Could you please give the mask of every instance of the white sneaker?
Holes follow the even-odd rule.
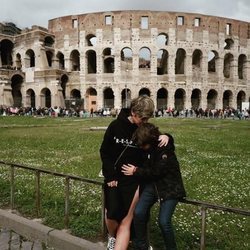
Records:
[[[108,241],[107,250],[114,250],[115,246],[115,243],[116,239],[114,237],[108,236]]]
[[[151,246],[149,246],[148,250],[153,250],[153,247]]]
[[[97,177],[104,178],[103,174],[102,169],[101,169],[98,175],[99,176]]]

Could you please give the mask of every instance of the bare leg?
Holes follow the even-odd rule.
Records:
[[[106,215],[106,212],[105,214],[105,220],[108,232],[110,236],[115,237],[116,237],[116,234],[118,227],[119,224],[118,223],[116,220],[108,219]]]
[[[128,246],[130,238],[130,229],[133,217],[133,212],[134,214],[135,207],[139,199],[139,188],[137,188],[128,213],[127,216],[123,219],[118,227],[118,228],[116,236],[115,250],[126,250]]]

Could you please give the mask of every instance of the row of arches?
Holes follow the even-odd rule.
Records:
[[[187,93],[185,89],[181,88],[176,89],[171,97],[168,90],[165,88],[161,88],[156,91],[156,93],[152,93],[149,88],[142,88],[136,93],[132,93],[131,88],[123,88],[117,98],[120,99],[122,107],[128,107],[130,104],[132,96],[141,95],[156,96],[156,107],[161,108],[174,107],[175,109],[182,110],[187,107],[187,103],[191,106],[187,108],[197,109],[201,107],[204,97],[206,98],[206,107],[210,109],[218,108],[219,102],[219,94],[217,90],[211,89],[204,95],[201,90],[197,88],[193,89],[191,95],[187,97]],[[101,106],[105,108],[111,108],[115,107],[115,96],[113,89],[109,87],[104,88],[101,94],[97,97],[98,92],[95,88],[91,87],[87,89],[83,97],[79,89],[74,89],[69,92],[69,96],[66,96],[67,80],[68,82],[67,76],[63,75],[61,79],[61,85],[64,101],[68,99],[79,100],[84,100],[88,109],[92,108],[96,109]],[[36,107],[37,103],[35,98],[39,95],[41,100],[39,106],[51,107],[52,99],[51,90],[47,87],[42,89],[39,93],[36,93],[34,89],[30,88],[26,91],[25,106]],[[241,108],[241,103],[246,101],[246,93],[243,91],[238,91],[237,96],[233,94],[232,90],[224,90],[222,98],[222,107],[225,108],[234,106],[234,98],[236,98],[237,108]],[[11,81],[11,85],[13,100],[13,106],[20,107],[24,105],[22,102],[22,88],[23,78],[19,75],[14,75]]]
[[[169,45],[169,41],[171,42],[167,33],[162,32],[158,34],[155,40],[155,46],[156,44],[158,48],[163,48]],[[94,46],[98,45],[98,41],[96,36],[93,34],[89,34],[87,35],[86,36],[86,45],[89,46]],[[226,38],[224,42],[224,50],[233,50],[235,46],[234,40],[231,38]],[[151,40],[150,41],[151,43]]]
[[[10,68],[14,66],[16,67],[14,68],[20,69],[22,68],[22,64],[24,64],[25,68],[34,67],[35,67],[36,64],[35,59],[35,54],[34,50],[28,48],[24,54],[24,58],[22,61],[21,54],[17,53],[13,59],[13,54],[14,44],[11,40],[7,39],[4,39],[0,41],[0,67],[6,68]],[[45,36],[44,40],[42,45],[46,48],[46,54],[48,61],[49,66],[53,65],[52,64],[52,60],[53,54],[51,51],[54,43],[54,38],[50,36]]]
[[[190,103],[192,106],[187,108],[197,109],[201,107],[202,97],[202,91],[197,88],[192,90],[191,96],[187,98],[187,92],[182,88],[175,89],[173,98],[174,102],[172,103],[169,102],[169,91],[165,88],[161,88],[156,91],[156,105],[157,109],[171,107],[173,107],[178,110],[183,110],[186,106],[186,102]],[[218,107],[219,98],[219,93],[214,89],[210,89],[206,94],[206,108],[210,109],[214,109]],[[104,107],[110,108],[114,108],[114,93],[112,89],[108,87],[103,90],[103,101]],[[230,90],[224,90],[222,100],[223,104],[222,107],[225,108],[232,107],[234,102],[233,103],[234,93]],[[131,99],[132,94],[130,88],[126,88],[121,91],[120,95],[122,107],[126,107],[130,105]],[[246,93],[243,91],[239,91],[236,98],[237,100],[237,106],[240,110],[242,104],[246,99]],[[139,97],[141,95],[153,96],[151,95],[155,93],[151,93],[150,89],[146,88],[141,88],[138,93]],[[86,96],[89,97],[92,95],[97,96],[97,91],[93,88],[91,88],[86,91]],[[78,94],[74,97],[80,97],[80,92],[71,92]],[[186,99],[190,98],[190,100]]]
[[[192,56],[192,70],[194,74],[200,74],[203,72],[202,65],[204,64],[204,60],[207,59],[207,69],[208,73],[218,73],[219,69],[219,56],[218,52],[214,50],[209,52],[208,54],[204,56],[202,51],[198,49],[194,49]],[[166,49],[162,49],[157,52],[157,74],[160,75],[169,74],[169,66],[172,62],[171,63],[169,53]],[[102,58],[103,56],[103,73],[114,73],[115,69],[115,54],[111,48],[107,48],[103,50]],[[186,63],[187,54],[185,50],[180,48],[176,51],[174,64],[175,66],[175,74],[186,74]],[[120,59],[121,57],[121,70],[133,70],[133,51],[129,48],[125,48],[121,50]],[[224,57],[223,66],[223,74],[225,78],[231,78],[234,73],[234,61],[235,59],[232,53],[226,53]],[[139,68],[151,68],[151,52],[149,48],[144,47],[139,50]],[[247,58],[245,54],[240,54],[236,60],[236,62],[238,69],[238,79],[247,79]],[[87,73],[96,73],[96,62],[97,56],[95,50],[90,50],[86,52],[87,68]],[[71,70],[80,70],[80,54],[77,50],[71,51],[70,59],[72,66]],[[57,57],[61,59],[59,65],[64,65],[63,55],[60,51]]]
[[[216,50],[210,51],[204,58],[203,52],[198,49],[194,49],[192,56],[192,70],[194,74],[202,73],[203,60],[207,59],[207,69],[208,73],[218,73],[219,63],[219,54]],[[169,65],[173,63],[170,60],[169,51],[162,49],[157,52],[157,75],[169,74]],[[114,73],[115,69],[115,54],[112,48],[105,48],[102,53],[103,63],[103,73]],[[176,51],[174,64],[175,66],[175,74],[186,74],[186,63],[187,54],[185,50],[180,48]],[[120,54],[121,64],[121,70],[133,70],[133,50],[127,47],[122,49]],[[223,68],[223,73],[225,78],[230,78],[233,76],[234,62],[235,59],[232,53],[226,53],[224,57]],[[144,47],[139,50],[139,68],[151,68],[151,53],[150,48]],[[87,73],[97,73],[97,53],[93,50],[88,50],[86,53],[86,57]],[[244,54],[240,54],[237,59],[238,75],[238,79],[247,79],[247,56]],[[70,55],[71,69],[73,71],[78,71],[81,69],[80,64],[80,54],[78,50],[73,50]],[[64,56],[62,52],[57,52],[57,58],[61,69],[65,68]]]
[[[157,74],[160,75],[169,74],[169,66],[175,64],[175,74],[186,74],[187,55],[186,50],[182,48],[178,48],[175,54],[174,61],[171,61],[169,52],[165,49],[158,50],[157,55]],[[206,55],[199,49],[195,49],[192,54],[192,71],[194,75],[199,76],[203,73],[203,64],[207,63],[207,69],[208,73],[218,73],[219,69],[219,58],[221,57],[218,52],[214,50],[210,51]],[[224,54],[223,69],[223,74],[225,78],[232,78],[234,74],[234,69],[236,65],[238,68],[238,79],[247,79],[247,56],[244,54],[240,54],[237,58],[231,53],[229,52]],[[1,40],[0,47],[1,61],[0,66],[5,67],[12,66],[13,64],[12,56],[13,44],[10,40]],[[115,54],[113,48],[106,48],[102,51],[103,67],[103,73],[114,73],[116,67]],[[15,66],[17,69],[21,69],[23,64],[27,68],[36,66],[36,56],[34,50],[28,49],[25,53],[23,60],[20,53],[16,53]],[[59,50],[55,56],[53,50],[46,50],[47,66],[58,68],[64,70],[65,68],[65,55]],[[121,70],[133,70],[133,52],[131,48],[125,47],[120,52]],[[152,55],[151,50],[147,47],[142,47],[139,51],[139,61],[138,65],[139,69],[145,68],[150,70],[151,66],[151,61]],[[95,74],[97,71],[97,55],[95,50],[88,50],[85,54],[86,59],[85,63],[87,72],[89,74]],[[69,58],[69,71],[81,71],[81,57],[80,52],[76,49],[71,51]],[[53,39],[47,39],[45,44],[52,46],[53,42]],[[227,46],[230,46],[230,41]],[[58,65],[52,65],[56,63]]]
[[[11,91],[13,99],[13,106],[16,107],[20,107],[24,106],[31,107],[36,107],[36,96],[38,95],[44,99],[42,103],[45,107],[51,107],[51,92],[49,88],[43,88],[39,94],[38,93],[36,94],[34,90],[31,88],[26,91],[26,101],[25,106],[23,102],[22,89],[22,85],[24,80],[22,76],[18,74],[16,75],[14,75],[11,79]]]

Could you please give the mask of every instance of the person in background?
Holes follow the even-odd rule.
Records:
[[[94,115],[94,111],[92,107],[90,110],[90,117],[93,117]]]
[[[158,139],[161,133],[157,127],[150,123],[146,123],[138,127],[134,135],[136,144],[146,152],[147,156],[147,161],[145,161],[143,169],[133,164],[123,164],[122,171],[125,175],[130,176],[140,177],[145,183],[140,185],[140,190],[141,194],[135,209],[133,221],[134,221],[135,237],[133,240],[134,249],[142,250],[146,250],[150,249],[147,233],[147,226],[151,208],[155,202],[160,201],[159,224],[165,244],[166,250],[177,250],[174,232],[171,219],[178,201],[186,196],[179,165],[175,152],[174,139],[170,134],[167,134],[169,141],[167,145],[162,147],[158,147]]]
[[[154,112],[154,104],[151,98],[147,96],[140,96],[132,100],[130,109],[122,109],[117,117],[108,127],[105,133],[101,147],[100,152],[102,163],[102,171],[104,178],[105,207],[106,211],[105,219],[109,235],[107,249],[120,249],[127,249],[130,238],[130,229],[135,206],[139,196],[138,189],[138,181],[136,177],[124,175],[121,170],[123,164],[131,164],[142,167],[143,163],[143,151],[139,148],[134,146],[132,136],[136,129],[142,124],[148,121],[148,119],[152,117]],[[168,144],[168,137],[164,135],[160,137],[160,146]]]

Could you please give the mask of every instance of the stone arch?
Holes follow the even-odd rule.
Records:
[[[81,99],[81,94],[80,90],[76,89],[72,89],[74,90],[71,90],[70,94],[70,98],[75,99]]]
[[[10,71],[9,77],[10,79],[14,76],[18,75],[24,79],[25,79],[25,73],[23,72],[18,72],[18,73],[15,71]]]
[[[84,100],[82,99],[80,90],[76,89],[72,89],[70,93],[70,99],[66,101],[65,100],[66,106],[75,108],[75,111],[76,109],[78,113],[80,109],[84,109]]]
[[[196,81],[200,81],[201,79],[202,69],[201,65],[202,67],[202,61],[203,55],[201,50],[197,49],[195,49],[192,56],[192,66],[193,80]]]
[[[18,70],[22,69],[22,62],[20,53],[17,53],[16,56],[16,62],[15,60],[16,69]]]
[[[109,57],[105,59],[104,62],[104,73],[114,73],[114,66],[115,68],[114,63],[114,58],[110,57]]]
[[[51,51],[46,51],[46,55],[49,68],[50,67],[52,67],[53,56],[54,56],[53,52]]]
[[[47,47],[53,47],[55,41],[53,37],[51,36],[46,36],[44,39],[44,45]]]
[[[195,109],[199,109],[200,108],[201,100],[201,90],[196,88],[197,89],[193,89],[192,91],[191,98],[191,108],[195,110]]]
[[[184,110],[185,106],[186,94],[185,90],[181,88],[180,88],[176,90],[175,93],[174,97],[175,99],[174,103],[175,109],[176,110],[180,111],[183,110]]]
[[[22,105],[22,95],[21,90],[24,79],[23,76],[19,75],[20,74],[16,74],[11,77],[11,85],[13,101],[13,106],[16,107],[21,107]]]
[[[0,43],[0,67],[8,68],[12,68],[11,67],[13,63],[12,58],[12,53],[14,45],[13,42],[7,39],[3,39]]]
[[[224,64],[223,73],[225,78],[231,78],[233,74],[232,69],[233,71],[233,62],[234,58],[232,54],[231,53],[227,53],[224,58]]]
[[[87,46],[95,46],[97,42],[97,39],[95,35],[93,34],[89,34],[86,36],[86,40]]]
[[[146,47],[142,47],[139,51],[139,68],[150,68],[151,66],[151,53],[150,49]]]
[[[44,107],[50,108],[51,106],[51,92],[49,88],[43,88],[41,91],[41,106]]]
[[[150,97],[151,93],[149,89],[147,88],[141,88],[139,92],[139,96],[141,96],[145,95]]]
[[[185,74],[185,67],[186,55],[186,51],[184,49],[180,48],[179,48],[176,53],[175,64],[175,74]]]
[[[73,71],[80,71],[80,54],[78,50],[73,50],[70,55],[71,69]]]
[[[113,49],[109,48],[105,48],[103,51],[103,72],[106,73],[114,73],[115,66],[114,57]]]
[[[240,56],[239,54],[238,63],[238,75],[239,79],[244,79],[244,81],[247,77],[247,59],[246,55],[242,54]]]
[[[131,90],[127,88],[126,88],[122,90],[121,93],[122,107],[125,108],[126,108],[130,107],[131,101]]]
[[[163,49],[162,49],[157,52],[157,75],[161,75],[168,74],[168,66],[169,54],[167,50]]]
[[[93,96],[97,96],[97,92],[95,88],[91,87],[87,89],[86,94]]]
[[[217,67],[219,56],[217,51],[213,50],[211,50],[210,52],[209,50],[208,57],[208,71],[209,73],[213,73],[217,72]]]
[[[226,40],[225,38],[224,49],[228,50],[233,49],[234,43],[233,39],[229,38],[227,38]]]
[[[161,48],[167,46],[168,44],[169,37],[168,36],[166,33],[160,33],[157,37],[156,39],[156,43],[159,48]]]
[[[237,95],[237,109],[241,110],[242,108],[242,102],[245,102],[246,100],[246,93],[242,90],[240,90]]]
[[[94,112],[95,111],[97,110],[97,92],[95,88],[91,87],[86,90],[86,96],[85,101],[88,111],[91,111],[92,108]]]
[[[133,68],[133,52],[131,48],[127,47],[126,47],[121,50],[121,70],[123,71],[132,70]]]
[[[58,61],[58,65],[59,69],[64,70],[65,68],[65,61],[64,54],[62,52],[58,51],[56,55],[56,57]]]
[[[61,81],[59,82],[61,82],[61,86],[62,90],[63,98],[66,99],[66,94],[67,84],[69,80],[68,76],[65,74],[64,73],[61,77]]]
[[[202,60],[202,55],[203,57],[202,52],[202,51],[198,49],[195,49],[192,56],[192,61],[193,69],[195,68],[193,67],[200,68],[201,68]]]
[[[233,94],[231,90],[226,90],[225,92],[224,90],[223,97],[223,109],[232,107],[233,98]]]
[[[168,91],[164,88],[160,88],[157,92],[157,109],[166,109],[168,105]]]
[[[26,106],[29,107],[35,108],[36,106],[36,97],[35,92],[34,90],[30,88],[30,90],[29,88],[26,92]]]
[[[217,91],[213,89],[212,89],[208,91],[207,96],[207,108],[210,109],[215,109],[217,105],[217,101],[218,95]]]
[[[25,66],[26,68],[35,67],[35,54],[33,50],[32,49],[28,49],[25,54]]]
[[[97,64],[96,61],[96,52],[93,50],[89,50],[86,52],[86,56],[87,64],[86,62],[87,68],[87,73],[90,74],[95,74],[97,72],[96,65]]]
[[[113,88],[108,87],[104,89],[103,94],[103,100],[104,108],[113,108],[114,106],[114,93],[112,89]]]

